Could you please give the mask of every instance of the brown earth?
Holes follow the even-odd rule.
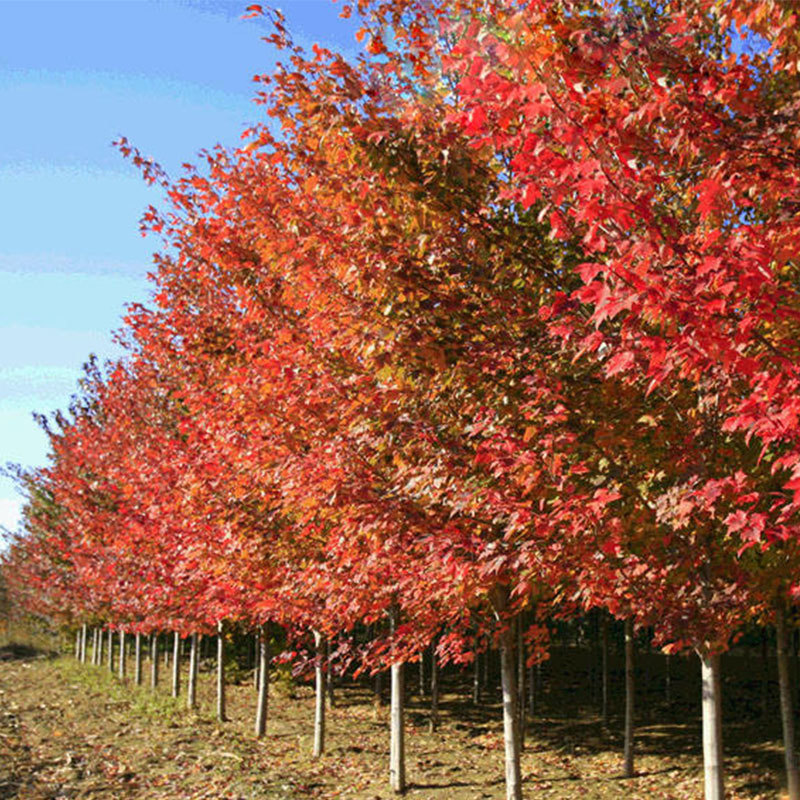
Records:
[[[366,684],[344,683],[336,688],[336,705],[328,711],[327,751],[321,759],[312,760],[313,698],[311,687],[279,679],[271,692],[267,738],[257,742],[251,733],[255,699],[250,679],[228,688],[229,723],[219,724],[213,718],[213,679],[209,669],[200,675],[200,712],[187,712],[182,701],[169,698],[164,671],[158,691],[122,683],[105,668],[77,664],[71,657],[46,654],[29,647],[8,645],[0,649],[0,799],[38,800],[68,798],[337,798],[368,800],[393,797],[388,788],[388,708],[376,707]],[[579,697],[580,682],[555,658],[547,667],[549,688],[542,690],[541,714],[530,722],[522,766],[526,797],[593,800],[617,798],[702,798],[698,709],[674,699],[668,714],[659,712],[658,700],[650,697],[637,732],[637,778],[621,780],[620,719],[612,717],[609,732],[603,732],[589,699]],[[427,706],[410,691],[406,749],[409,799],[452,800],[504,797],[502,728],[498,703],[472,706],[455,674],[447,675],[441,704],[442,724],[436,734],[427,732]],[[726,709],[726,763],[728,798],[775,798],[781,795],[781,758],[774,713],[766,720]],[[673,692],[681,686],[676,672]]]

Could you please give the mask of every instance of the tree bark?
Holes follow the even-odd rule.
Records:
[[[114,639],[113,628],[109,628],[108,633],[108,649],[107,662],[109,671],[113,673],[114,669]]]
[[[259,678],[257,707],[255,723],[255,735],[259,738],[263,737],[266,731],[268,706],[269,673],[270,661],[269,640],[264,626],[260,626],[258,635],[259,649],[257,671]]]
[[[436,652],[436,643],[435,640],[431,645],[431,681],[430,685],[431,693],[431,711],[429,721],[429,732],[433,733],[437,730],[439,722],[439,697],[440,693],[439,682],[439,670]]]
[[[602,624],[602,636],[601,640],[602,652],[602,667],[601,710],[601,724],[604,729],[608,727],[608,700],[609,678],[609,667],[608,658],[609,654],[608,639],[608,619],[604,612]]]
[[[175,631],[173,635],[173,651],[172,674],[172,698],[178,698],[180,694],[180,677],[181,655],[181,640],[179,632]]]
[[[391,712],[390,717],[391,723],[390,746],[390,785],[392,790],[397,793],[404,793],[406,788],[404,733],[404,702],[405,696],[403,663],[393,659],[391,665]],[[392,605],[390,612],[390,619],[391,633],[393,637],[397,627],[399,612],[396,605]]]
[[[81,628],[81,648],[80,657],[81,663],[86,663],[87,657],[87,647],[88,627],[86,623],[84,623]]]
[[[318,630],[313,631],[315,647],[315,714],[313,756],[317,758],[323,754],[325,745],[325,699],[326,689],[325,685],[324,650],[324,638]]]
[[[135,635],[135,663],[134,667],[135,671],[134,678],[134,682],[139,687],[142,683],[142,647],[141,634],[137,632]]]
[[[75,637],[75,657],[76,661],[80,661],[81,647],[81,630],[80,628],[76,630]]]
[[[119,679],[124,681],[126,676],[126,647],[127,643],[126,638],[126,632],[121,628],[119,635],[120,648],[119,652],[118,671]]]
[[[762,628],[761,635],[761,646],[762,668],[761,673],[762,677],[761,684],[761,709],[762,717],[765,718],[768,716],[769,704],[768,699],[769,695],[768,642],[768,638],[766,628]]]
[[[216,673],[217,717],[218,721],[223,722],[227,721],[226,711],[225,656],[224,623],[221,619],[217,624],[217,656]]]
[[[776,623],[777,657],[780,697],[781,715],[787,784],[788,800],[800,800],[800,777],[798,773],[798,765],[795,747],[795,733],[787,634],[786,617],[783,605],[779,603],[776,609]]]
[[[472,694],[472,701],[474,705],[479,705],[481,700],[480,691],[480,654],[478,650],[478,644],[477,635],[476,635],[473,646],[473,671]]]
[[[624,743],[624,777],[629,778],[634,777],[634,714],[635,692],[634,657],[634,639],[633,620],[629,617],[625,622],[625,698]]]
[[[191,710],[196,709],[196,691],[198,667],[198,633],[192,633],[190,639],[190,660],[187,687],[187,708]]]
[[[520,750],[524,749],[526,709],[525,706],[526,697],[525,690],[525,651],[523,637],[523,624],[522,617],[518,616],[515,623],[516,635],[517,675],[518,688],[517,693],[517,720]]]
[[[257,693],[259,689],[259,674],[260,652],[260,638],[261,634],[260,629],[255,632],[253,639],[254,643],[253,664],[253,688]]]
[[[424,699],[426,695],[425,680],[425,649],[423,648],[420,652],[419,663],[418,661],[419,684],[419,695],[421,699]]]
[[[151,688],[155,689],[158,685],[159,673],[158,650],[158,633],[154,631],[151,635],[151,678],[150,682]]]
[[[334,678],[333,666],[331,656],[331,643],[329,638],[325,638],[326,650],[325,679],[326,685],[328,702],[331,709],[335,705]]]
[[[722,750],[721,704],[721,687],[718,655],[703,651],[699,653],[701,664],[702,694],[702,714],[705,800],[724,800],[724,784]]]
[[[517,682],[515,674],[513,630],[505,616],[509,602],[509,589],[505,586],[499,586],[493,594],[493,605],[501,627],[500,642],[501,677],[505,750],[505,766],[506,800],[522,800],[522,791],[520,761],[520,747],[516,716],[517,704]]]

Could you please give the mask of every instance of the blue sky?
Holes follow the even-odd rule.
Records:
[[[109,143],[122,135],[174,175],[202,149],[219,143],[235,146],[243,129],[261,116],[252,100],[254,74],[270,72],[274,63],[271,49],[260,38],[270,31],[264,21],[240,20],[249,2],[199,2],[188,0],[49,2],[0,0],[0,106],[4,121],[0,129],[0,463],[17,462],[30,467],[45,463],[47,440],[32,420],[32,411],[47,413],[67,405],[89,352],[103,359],[116,355],[110,332],[119,326],[126,302],[148,299],[147,275],[156,241],[141,238],[137,223],[146,206],[160,199]],[[285,0],[279,4],[298,43],[309,47],[314,41],[353,56],[356,22],[339,19],[340,5],[326,0]],[[21,502],[10,481],[0,478],[0,524],[14,529]]]

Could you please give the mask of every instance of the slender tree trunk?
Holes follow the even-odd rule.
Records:
[[[135,663],[134,668],[135,672],[134,677],[134,682],[139,687],[142,683],[142,640],[141,633],[135,633]]]
[[[777,656],[780,696],[780,701],[788,796],[788,800],[800,800],[800,777],[798,773],[798,765],[795,747],[794,719],[791,686],[786,619],[784,607],[781,602],[776,609],[776,624]]]
[[[762,677],[761,684],[761,711],[763,719],[768,716],[769,704],[768,700],[769,694],[769,678],[768,655],[768,638],[766,628],[762,626],[761,637],[761,647],[762,669],[761,673]]]
[[[482,664],[480,694],[481,697],[485,697],[489,679],[489,671],[491,647],[489,645],[483,655]]]
[[[391,664],[391,710],[390,763],[390,785],[392,790],[397,793],[404,793],[406,788],[404,726],[404,700],[405,700],[403,663],[393,660]],[[397,606],[393,605],[390,611],[391,634],[394,635],[397,627],[399,614]]]
[[[625,622],[625,698],[624,743],[624,777],[629,778],[634,777],[634,713],[635,691],[634,660],[634,639],[633,620],[629,617]]]
[[[602,623],[602,634],[601,638],[602,656],[602,663],[601,667],[602,671],[601,704],[601,723],[604,730],[608,727],[608,716],[609,710],[608,705],[609,683],[609,653],[608,630],[608,619],[604,612]]]
[[[517,697],[517,720],[520,750],[524,749],[526,712],[525,703],[526,696],[525,689],[525,651],[523,637],[523,626],[522,615],[517,617],[515,626],[516,630],[517,677],[518,686]]]
[[[87,649],[88,627],[86,623],[84,623],[81,628],[81,652],[80,657],[81,663],[86,663],[87,659]]]
[[[265,735],[267,720],[270,658],[269,641],[264,626],[260,626],[258,634],[259,652],[257,671],[259,679],[257,709],[255,723],[255,735],[260,738]]]
[[[326,637],[325,642],[325,682],[326,686],[328,703],[332,709],[335,704],[335,693],[334,689],[335,679],[331,654],[332,649],[330,639]]]
[[[324,638],[318,630],[313,631],[315,647],[315,713],[313,754],[315,758],[321,756],[324,751],[325,743],[325,696],[326,692],[325,681],[325,670],[323,661],[324,651]]]
[[[108,667],[110,672],[114,673],[114,638],[113,629],[109,627],[108,634],[108,652],[107,661]]]
[[[671,706],[671,657],[668,652],[665,656],[665,700],[668,707]]]
[[[528,668],[528,682],[527,686],[528,700],[528,712],[531,718],[534,717],[536,709],[536,676],[535,667],[532,663]]]
[[[436,650],[436,643],[434,639],[431,645],[431,681],[430,685],[431,693],[431,711],[429,721],[429,732],[433,733],[437,730],[439,721],[439,697],[440,693],[439,684],[439,668]]]
[[[151,678],[150,682],[151,688],[155,689],[158,685],[159,675],[158,646],[159,643],[157,631],[151,634]]]
[[[336,674],[333,669],[333,660],[331,657],[331,640],[326,638],[325,641],[325,685],[328,695],[328,704],[332,709],[336,704],[336,696],[335,692]]]
[[[500,641],[500,657],[505,749],[505,766],[506,800],[522,800],[522,791],[520,761],[520,746],[516,715],[517,705],[517,682],[515,674],[513,630],[505,616],[509,602],[509,587],[501,586],[495,590],[493,600],[494,608],[501,626]]]
[[[187,687],[187,708],[191,710],[196,709],[196,693],[198,666],[199,645],[197,633],[192,633],[190,639],[190,660]]]
[[[426,676],[425,671],[425,650],[424,648],[420,651],[418,664],[419,682],[419,695],[421,699],[424,699],[426,695],[426,687],[425,680]]]
[[[800,631],[795,627],[792,637],[793,665],[793,677],[792,684],[794,688],[793,695],[795,699],[795,706],[797,702],[796,689],[800,680]]]
[[[261,646],[260,641],[261,634],[259,628],[253,636],[254,645],[253,664],[253,688],[257,693],[259,689],[259,676],[260,650]]]
[[[225,658],[224,622],[221,619],[217,624],[217,647],[216,670],[217,719],[221,722],[227,721],[226,710]]]
[[[167,643],[164,648],[163,655],[163,663],[165,671],[169,669],[170,663],[170,658],[171,654],[170,649],[168,645],[168,639]]]
[[[118,671],[119,679],[124,681],[126,677],[126,653],[127,639],[125,630],[121,628],[119,635],[120,648],[119,653]]]
[[[178,698],[180,694],[180,677],[181,655],[181,639],[179,631],[175,631],[173,635],[173,650],[172,673],[172,698]]]
[[[478,650],[478,647],[477,634],[473,646],[473,655],[474,659],[473,664],[472,699],[474,705],[479,705],[481,700],[480,689],[480,654]]]
[[[81,630],[80,628],[76,630],[75,639],[75,657],[76,661],[80,662],[81,648]]]
[[[102,666],[104,657],[104,650],[105,640],[104,633],[102,629],[98,629],[98,649],[97,666]]]
[[[721,687],[719,665],[719,655],[704,652],[699,653],[701,662],[702,697],[703,743],[705,800],[724,800],[724,784],[722,750],[721,703]]]

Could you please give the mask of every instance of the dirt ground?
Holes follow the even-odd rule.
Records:
[[[64,798],[353,798],[368,800],[393,797],[388,786],[388,707],[376,707],[368,684],[342,683],[336,687],[336,704],[328,711],[327,749],[323,757],[312,760],[313,696],[310,685],[292,686],[288,680],[277,681],[271,691],[267,737],[259,742],[251,734],[256,695],[247,676],[228,688],[229,722],[215,722],[211,663],[200,677],[199,712],[186,711],[183,699],[171,699],[164,670],[158,691],[121,682],[106,668],[78,664],[69,656],[55,656],[19,644],[0,647],[0,799],[57,800]],[[620,707],[603,732],[591,697],[580,697],[581,680],[555,658],[543,679],[539,712],[530,722],[522,763],[525,797],[588,800],[618,798],[701,798],[702,786],[698,708],[679,697],[680,676],[676,671],[668,712],[653,694],[641,698],[637,736],[637,778],[621,779]],[[409,799],[462,800],[504,797],[502,727],[498,700],[475,707],[455,674],[445,676],[439,731],[429,734],[427,705],[416,693],[411,669],[406,746]],[[755,715],[745,679],[730,691],[740,705],[726,706],[725,746],[728,798],[780,798],[782,774],[776,702],[767,719]]]

